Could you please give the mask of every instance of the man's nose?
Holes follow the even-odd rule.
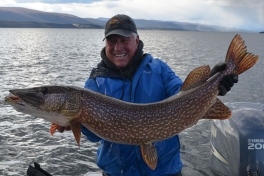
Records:
[[[115,44],[114,48],[116,49],[114,50],[119,50],[123,48],[123,43],[121,41],[117,41]]]

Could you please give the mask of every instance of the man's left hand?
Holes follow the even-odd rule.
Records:
[[[230,91],[234,84],[238,82],[238,76],[233,74],[229,74],[231,75],[225,75],[220,82],[219,89],[219,94],[217,95],[222,96],[226,95],[227,92]],[[211,69],[210,73],[210,77],[216,74],[217,73],[225,70],[227,66],[226,64],[227,63],[221,62],[217,64]]]
[[[231,75],[225,75],[220,82],[219,89],[219,94],[217,95],[222,96],[226,95],[227,92],[230,91],[234,84],[235,83],[239,82],[238,81],[238,76],[233,74],[229,74]]]

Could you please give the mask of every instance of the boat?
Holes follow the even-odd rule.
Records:
[[[232,115],[229,119],[225,120],[213,120],[213,124],[212,124],[210,141],[211,149],[209,163],[211,170],[215,176],[257,176],[264,175],[264,104],[258,103],[238,102],[233,103],[229,103],[225,104],[232,110]]]

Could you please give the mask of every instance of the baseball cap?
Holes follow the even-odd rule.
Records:
[[[129,37],[132,33],[133,32],[137,34],[137,29],[135,24],[133,20],[129,16],[121,14],[117,14],[108,20],[105,26],[105,37],[104,39],[110,35],[117,34],[115,35],[120,35],[125,37]]]

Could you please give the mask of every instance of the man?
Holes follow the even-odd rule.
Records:
[[[143,43],[139,38],[136,26],[134,22],[129,16],[123,15],[116,15],[107,21],[105,28],[105,46],[101,52],[101,61],[91,73],[89,78],[86,82],[84,87],[124,101],[136,103],[149,103],[161,101],[179,92],[183,82],[171,69],[168,65],[159,59],[155,59],[149,54],[143,54]],[[119,144],[113,143],[102,139],[91,132],[83,126],[81,131],[90,141],[95,142],[101,141],[101,145],[98,150],[97,155],[97,164],[103,171],[103,175],[117,176],[121,175],[128,176],[139,176],[143,175],[154,176],[181,176],[182,163],[180,157],[180,144],[178,135],[168,139],[158,142],[154,144],[157,150],[158,156],[158,163],[155,170],[150,169],[146,164],[142,158],[139,146]],[[236,81],[232,75],[224,77],[220,89],[220,94],[225,95],[230,89]],[[225,67],[225,64],[221,64],[213,68],[212,75]],[[58,129],[60,132],[64,129]]]

